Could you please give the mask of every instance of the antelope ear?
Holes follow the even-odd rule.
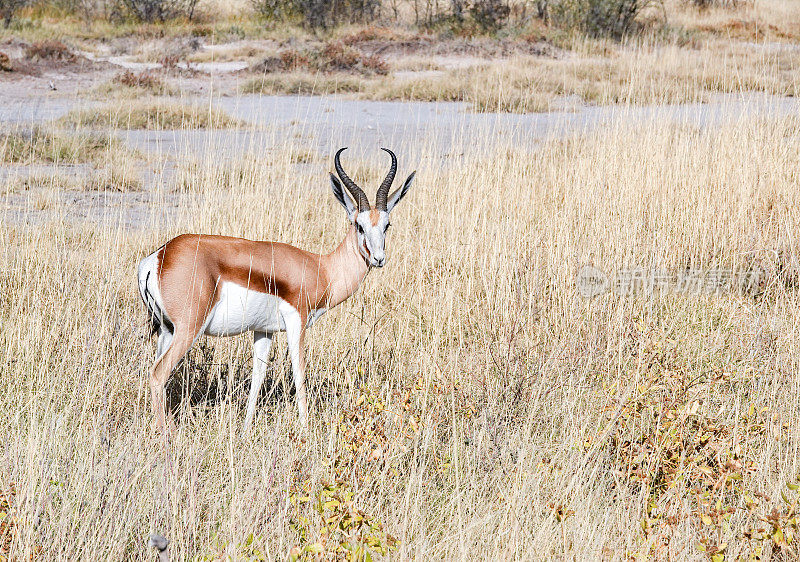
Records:
[[[356,206],[351,197],[347,194],[338,178],[331,173],[330,176],[332,189],[334,196],[337,200],[346,210],[348,219],[350,222],[354,222],[357,214],[356,210]]]
[[[387,200],[387,212],[391,212],[395,205],[405,196],[413,182],[416,173],[414,170],[405,181],[404,184],[390,195]]]

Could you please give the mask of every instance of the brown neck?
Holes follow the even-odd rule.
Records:
[[[369,267],[357,247],[357,239],[355,227],[351,224],[344,239],[332,253],[321,257],[321,261],[327,273],[329,285],[328,294],[328,309],[332,308],[344,301],[357,291],[359,285],[369,271]]]

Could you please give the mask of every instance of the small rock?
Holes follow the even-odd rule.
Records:
[[[167,550],[169,543],[168,539],[156,533],[152,533],[149,537],[148,544],[151,548],[155,548],[159,553],[159,562],[169,562],[169,555]]]

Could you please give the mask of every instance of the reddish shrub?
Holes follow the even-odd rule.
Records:
[[[49,60],[53,60],[69,62],[76,58],[75,54],[61,41],[49,39],[31,44],[26,49],[26,57],[30,59]]]
[[[308,67],[310,62],[308,56],[294,49],[288,49],[280,52],[279,56],[283,70],[294,70]]]
[[[329,42],[321,50],[312,56],[312,66],[317,70],[323,72],[331,72],[336,71],[360,74],[370,74],[374,73],[383,74],[388,73],[388,65],[383,59],[376,55],[365,55],[341,42]]]
[[[0,72],[10,72],[14,70],[12,65],[10,59],[6,53],[0,52]]]
[[[395,31],[388,28],[370,26],[344,36],[341,40],[342,43],[350,46],[365,42],[378,40],[387,41],[395,41],[401,38]]]
[[[113,81],[124,86],[131,87],[137,87],[149,89],[159,89],[163,87],[163,80],[158,76],[149,71],[144,71],[137,73],[128,70],[120,73],[115,76]]]
[[[264,74],[275,72],[305,69],[321,72],[345,72],[357,74],[387,74],[389,67],[385,60],[376,55],[363,55],[358,51],[340,42],[329,42],[320,50],[308,52],[301,52],[294,49],[288,49],[281,51],[277,57],[268,57],[256,64],[249,67],[248,71]]]
[[[362,57],[361,62],[362,67],[367,71],[371,71],[377,74],[384,75],[388,73],[389,69],[389,65],[384,59],[377,55],[368,55]]]
[[[180,57],[175,54],[167,54],[158,61],[159,63],[164,69],[173,70],[177,68],[180,61]]]
[[[340,42],[330,42],[325,45],[316,58],[316,65],[320,71],[349,71],[354,69],[360,61],[361,57],[357,51],[347,46]]]

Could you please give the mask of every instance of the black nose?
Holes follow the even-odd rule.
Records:
[[[376,265],[377,267],[381,267],[383,266],[385,262],[385,258],[381,258],[383,259],[376,259]]]

